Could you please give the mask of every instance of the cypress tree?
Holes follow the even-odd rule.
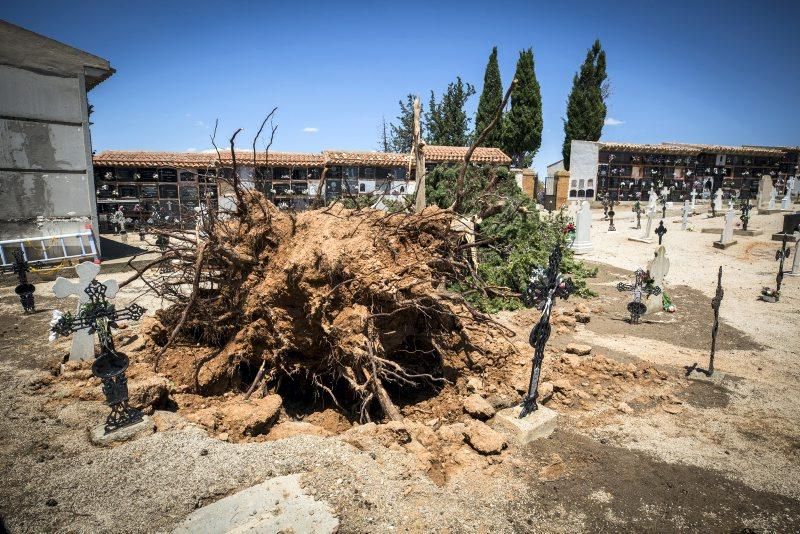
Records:
[[[411,94],[407,94],[406,101],[399,101],[400,113],[397,117],[398,124],[390,123],[390,133],[388,145],[392,151],[400,153],[410,153],[413,142],[413,135],[414,115],[413,104],[415,96]]]
[[[531,48],[520,52],[520,56],[517,64],[515,76],[517,83],[511,96],[511,109],[506,115],[504,121],[504,147],[507,154],[512,158],[512,162],[515,167],[522,168],[529,167],[535,154],[541,146],[543,124],[541,94],[540,87],[535,75],[533,54]]]
[[[606,70],[606,55],[597,39],[587,53],[586,58],[579,71],[573,78],[573,86],[567,101],[567,117],[564,123],[565,138],[562,148],[565,168],[569,169],[570,163],[571,141],[576,140],[598,141],[601,136],[607,110],[605,102],[606,91],[605,82],[607,77]]]
[[[503,96],[503,91],[497,56],[497,47],[493,47],[485,71],[483,88],[479,100],[475,121],[474,138],[477,138],[490,123],[502,102]],[[484,140],[483,146],[502,148],[502,121],[500,121]]]

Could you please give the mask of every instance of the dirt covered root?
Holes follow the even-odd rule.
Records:
[[[182,329],[181,340],[196,343],[191,358],[179,343],[165,355],[165,370],[196,393],[218,395],[233,390],[259,392],[292,388],[291,394],[322,395],[364,421],[376,416],[400,419],[395,403],[423,391],[433,394],[447,381],[454,382],[458,374],[469,368],[499,365],[514,349],[504,336],[513,334],[466,304],[461,297],[444,289],[446,282],[461,279],[469,270],[459,248],[460,236],[451,230],[452,213],[431,206],[419,214],[392,214],[372,209],[349,210],[339,206],[298,213],[281,212],[256,192],[246,196],[246,215],[218,225],[207,246],[201,298],[194,304]],[[176,325],[186,305],[178,304],[158,313],[166,333]]]

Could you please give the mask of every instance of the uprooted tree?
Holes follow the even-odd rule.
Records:
[[[260,191],[242,187],[238,175],[243,155],[235,151],[236,132],[230,139],[232,170],[216,172],[229,187],[228,205],[203,210],[195,233],[154,228],[153,233],[169,242],[162,256],[141,268],[121,286],[140,278],[170,305],[156,314],[161,325],[150,334],[159,346],[152,356],[154,368],[176,358],[191,362],[193,379],[182,385],[197,394],[220,394],[233,389],[250,394],[290,386],[328,397],[333,403],[367,421],[378,414],[395,420],[402,417],[392,398],[402,390],[440,387],[457,369],[495,367],[514,349],[505,336],[514,335],[470,302],[467,294],[514,296],[515,290],[486,283],[474,263],[474,247],[505,247],[501,239],[471,239],[455,206],[485,204],[487,210],[508,210],[508,201],[491,187],[485,196],[467,193],[470,150],[456,179],[452,207],[430,206],[417,214],[408,209],[391,212],[362,207],[349,208],[341,201],[303,212],[279,209]],[[257,161],[253,142],[253,165]]]

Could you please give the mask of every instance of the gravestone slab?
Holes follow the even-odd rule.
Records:
[[[319,501],[308,495],[300,486],[300,475],[294,474],[273,478],[200,508],[190,514],[173,530],[173,534],[220,534],[232,532],[275,533],[280,532],[311,533],[335,533],[339,527],[339,521],[333,514],[328,504],[323,501]]]
[[[758,210],[767,209],[769,200],[772,196],[774,191],[771,177],[763,174],[759,182],[758,191]]]
[[[154,422],[148,416],[144,416],[141,422],[125,426],[117,430],[110,432],[106,432],[105,424],[98,425],[92,428],[90,432],[90,440],[92,444],[99,446],[109,446],[115,443],[129,440],[140,435],[143,436],[152,434],[156,429]]]
[[[651,243],[653,240],[650,235],[652,227],[652,223],[655,213],[656,208],[653,205],[652,207],[648,206],[646,213],[647,217],[647,221],[645,229],[645,233],[639,237],[629,237],[628,240],[647,243]]]
[[[663,300],[664,282],[670,268],[670,260],[666,256],[666,248],[662,245],[657,248],[654,254],[654,258],[648,263],[647,270],[653,280],[653,285],[662,289],[662,294],[656,295],[652,295],[648,294],[645,300],[647,308],[645,315],[657,312],[663,310]]]
[[[723,228],[720,240],[713,242],[713,247],[724,250],[738,242],[733,239],[733,229],[735,214],[733,208],[729,208],[725,215],[725,224]]]
[[[576,254],[584,254],[591,251],[593,247],[590,235],[591,224],[592,224],[590,207],[588,201],[583,201],[579,210],[575,218],[576,236],[575,240],[570,247]]]

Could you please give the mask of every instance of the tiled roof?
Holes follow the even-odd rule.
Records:
[[[440,145],[425,145],[423,151],[427,163],[454,162],[463,160],[469,147],[438,146]],[[509,165],[511,162],[511,158],[498,148],[488,147],[477,147],[473,153],[470,161],[474,163],[490,163],[502,165]]]
[[[218,158],[216,152],[160,152],[138,151],[119,151],[114,150],[103,152],[93,157],[94,165],[101,166],[128,167],[212,167],[216,165]],[[324,162],[324,156],[320,154],[300,153],[270,152],[268,158],[269,166],[305,167],[322,166]],[[252,165],[253,156],[252,152],[236,151],[237,163],[247,165]],[[233,162],[230,151],[220,150],[221,165],[229,165]],[[266,156],[264,152],[256,153],[256,160],[261,165],[265,164]]]
[[[325,165],[348,165],[405,167],[411,163],[409,154],[360,151],[327,150],[322,153],[304,153],[270,152],[267,161],[263,151],[256,154],[257,164],[273,167],[321,167]],[[219,163],[224,166],[231,165],[232,161],[230,151],[221,149],[219,159],[216,152],[164,152],[108,150],[94,156],[94,164],[98,166],[127,167],[185,167],[189,168],[212,167]],[[426,163],[457,162],[463,160],[468,147],[455,147],[426,145],[424,149]],[[479,147],[474,152],[470,161],[477,163],[488,163],[502,165],[511,164],[511,159],[499,149]],[[237,163],[245,165],[253,165],[253,155],[251,151],[240,151],[236,150]]]
[[[785,154],[785,150],[777,147],[728,146],[669,142],[658,144],[644,144],[613,142],[599,142],[600,150],[632,151],[646,153],[651,153],[681,155],[697,155],[704,153],[762,156],[781,156]]]
[[[330,165],[353,165],[376,166],[384,166],[399,167],[408,166],[411,157],[407,154],[375,152],[351,151],[326,150],[324,153],[326,162]]]

